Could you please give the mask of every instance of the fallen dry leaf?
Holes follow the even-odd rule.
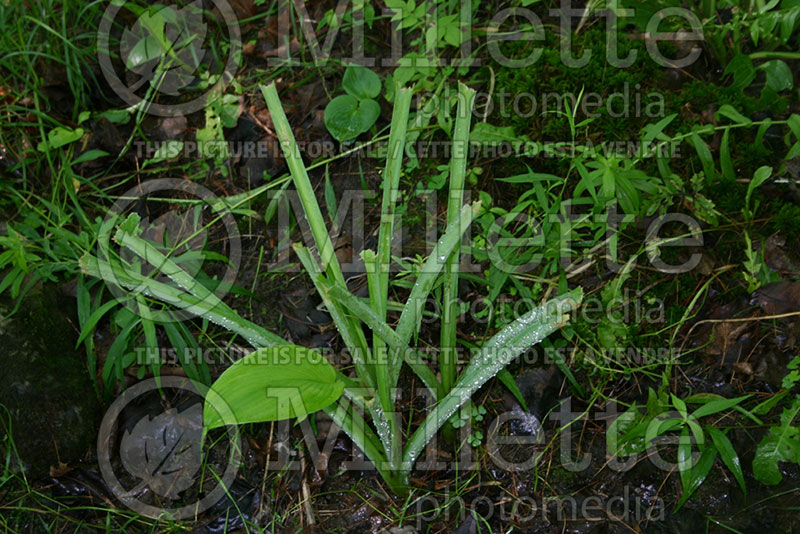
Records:
[[[766,314],[771,315],[777,315],[800,311],[800,282],[781,281],[766,285],[756,291],[755,296],[751,304],[757,303]]]

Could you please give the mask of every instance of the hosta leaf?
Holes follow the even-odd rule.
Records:
[[[126,60],[126,68],[132,69],[155,59],[159,58],[163,55],[164,51],[159,40],[155,37],[151,35],[147,35],[139,40],[132,48]]]
[[[246,356],[229,367],[212,386],[206,397],[204,411],[204,425],[207,430],[226,425],[280,420],[294,418],[302,419],[307,415],[331,405],[342,395],[344,384],[338,380],[334,369],[320,353],[304,347],[293,345],[282,345],[258,350]]]

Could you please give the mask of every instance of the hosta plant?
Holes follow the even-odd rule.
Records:
[[[242,318],[212,292],[193,281],[182,268],[139,236],[135,216],[119,227],[114,238],[122,246],[163,272],[175,285],[140,274],[132,265],[86,256],[82,265],[88,273],[105,278],[110,273],[119,285],[136,289],[149,297],[173,303],[242,335],[256,350],[228,368],[212,386],[205,400],[204,423],[206,430],[232,424],[299,418],[323,409],[353,440],[396,493],[407,492],[411,469],[428,442],[480,387],[502,370],[512,360],[564,324],[583,296],[578,289],[553,299],[511,322],[475,351],[459,375],[456,357],[456,297],[460,248],[464,235],[481,206],[477,203],[464,205],[463,190],[470,119],[475,92],[460,85],[458,115],[453,133],[449,196],[445,231],[422,266],[394,327],[387,322],[392,234],[412,92],[406,88],[397,90],[383,176],[383,198],[377,250],[362,251],[369,291],[369,299],[358,298],[347,287],[329,233],[273,83],[262,90],[302,205],[314,245],[310,248],[298,242],[293,248],[314,284],[354,362],[354,376],[345,376],[315,350],[297,346]],[[397,385],[404,365],[419,378],[435,401],[424,420],[408,436],[395,409]],[[443,291],[442,343],[438,363],[441,379],[413,343],[419,331],[425,302],[441,276]]]

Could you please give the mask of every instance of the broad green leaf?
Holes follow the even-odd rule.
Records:
[[[126,68],[133,69],[150,61],[159,58],[163,55],[164,51],[158,38],[152,35],[147,35],[139,40],[132,48],[126,60]]]
[[[125,124],[130,121],[131,116],[133,112],[133,109],[130,108],[126,109],[112,109],[99,113],[99,117],[105,118],[110,122],[116,124]]]
[[[800,140],[800,115],[794,114],[787,119],[787,124],[794,135],[796,139]]]
[[[680,418],[657,418],[652,419],[648,425],[644,436],[645,442],[645,446],[648,447],[652,444],[653,440],[660,435],[680,427],[683,422]]]
[[[648,124],[642,128],[641,132],[642,134],[642,144],[647,146],[657,138],[663,140],[664,135],[663,131],[675,118],[678,114],[671,114],[661,119],[658,123],[652,124]]]
[[[361,100],[351,95],[340,95],[332,100],[326,107],[324,114],[324,121],[329,131],[334,138],[341,142],[352,140],[362,133],[366,132],[377,120],[380,115],[380,107],[378,103],[371,99]]]
[[[363,66],[352,64],[347,67],[343,78],[342,87],[348,94],[360,100],[373,99],[379,95],[381,87],[381,81],[377,74],[371,70]]]
[[[648,397],[646,405],[648,414],[657,415],[664,411],[664,406],[655,390],[649,387],[648,393]]]
[[[606,200],[614,198],[616,193],[617,178],[615,170],[612,166],[606,165],[602,171],[601,178],[601,196]],[[628,212],[630,211],[626,210],[624,211]]]
[[[630,408],[618,416],[609,426],[606,435],[606,448],[608,456],[625,456],[632,452],[639,452],[632,450],[631,443],[625,441],[625,435],[635,424],[641,417],[638,407],[635,402]]]
[[[794,7],[789,9],[785,9],[780,12],[781,26],[781,40],[783,44],[787,43],[791,37],[796,27],[798,16],[800,16],[800,5],[795,2]]]
[[[781,482],[782,476],[777,464],[782,461],[800,463],[800,427],[794,425],[795,421],[800,413],[800,396],[796,396],[792,405],[784,409],[781,416],[779,425],[771,428],[768,434],[763,438],[758,447],[752,465],[755,478],[764,484],[775,485]]]
[[[782,401],[785,396],[789,394],[789,390],[784,390],[771,396],[757,405],[751,410],[752,413],[758,415],[764,415],[771,411],[778,403]]]
[[[766,75],[766,86],[776,92],[793,89],[793,74],[790,68],[783,60],[776,59],[771,60],[759,65],[758,69],[764,71]]]
[[[516,134],[513,126],[499,127],[486,122],[477,122],[473,128],[469,137],[470,142],[491,145],[500,144],[506,142],[514,144],[520,140]]]
[[[725,68],[724,75],[732,74],[734,79],[731,89],[742,90],[749,86],[756,77],[756,70],[749,56],[743,54],[739,54],[732,59]]]
[[[753,178],[748,185],[745,200],[745,206],[749,206],[750,200],[753,192],[761,185],[772,176],[772,167],[768,166],[762,166],[755,171]]]
[[[673,405],[680,414],[686,419],[687,414],[687,410],[686,403],[682,400],[673,394],[671,394],[671,399]]]
[[[42,141],[37,144],[37,150],[41,152],[45,152],[49,150],[58,148],[76,141],[82,137],[84,133],[84,128],[78,128],[74,129],[60,126],[53,129],[48,132],[47,139]]]
[[[772,125],[772,120],[766,117],[759,126],[753,143],[755,146],[764,147],[763,139],[767,131]]]
[[[342,395],[344,383],[338,380],[334,369],[321,354],[311,349],[295,345],[281,345],[255,351],[235,363],[222,374],[207,393],[204,408],[204,427],[208,430],[226,425],[282,420],[294,418],[302,419],[308,414],[330,406]]]

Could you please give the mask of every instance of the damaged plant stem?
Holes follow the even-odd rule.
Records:
[[[261,88],[298,194],[313,241],[311,249],[298,242],[293,247],[318,292],[354,362],[355,376],[347,377],[314,350],[296,346],[244,318],[188,275],[181,267],[142,238],[135,215],[117,229],[114,240],[173,281],[176,287],[135,271],[118,259],[85,256],[81,261],[84,271],[107,280],[112,275],[119,285],[186,309],[243,336],[256,350],[228,368],[212,386],[205,400],[204,423],[205,431],[226,425],[294,418],[300,419],[323,409],[364,453],[396,494],[408,493],[410,472],[428,442],[471,396],[515,358],[564,324],[583,296],[579,288],[550,300],[507,325],[475,351],[461,374],[457,375],[456,327],[459,251],[467,229],[480,210],[480,203],[463,205],[463,176],[466,170],[471,114],[475,91],[459,83],[458,115],[452,140],[450,192],[448,198],[446,228],[423,265],[394,328],[387,323],[392,236],[395,229],[397,199],[413,90],[399,87],[396,92],[384,173],[381,216],[377,250],[362,251],[370,298],[360,300],[347,287],[329,233],[274,83]],[[440,380],[421,353],[410,345],[419,333],[424,306],[439,277],[443,277],[445,304],[439,362]],[[398,383],[404,364],[421,380],[436,403],[406,441],[400,417],[395,410]],[[371,330],[371,344],[363,327]]]

